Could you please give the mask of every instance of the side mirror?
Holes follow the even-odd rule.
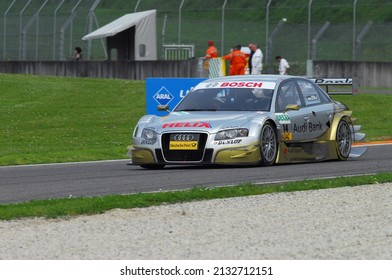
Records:
[[[169,106],[167,105],[158,105],[158,111],[164,111],[171,112],[169,110]]]
[[[300,105],[294,104],[288,104],[285,109],[285,111],[294,110],[298,110],[302,107]]]

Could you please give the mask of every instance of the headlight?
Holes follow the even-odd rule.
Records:
[[[144,128],[142,132],[142,138],[149,140],[156,140],[156,135],[157,135],[155,131],[151,129],[145,128]]]
[[[232,139],[239,137],[247,137],[249,132],[248,129],[242,128],[238,128],[240,129],[235,129],[223,130],[218,132],[215,137],[215,140],[219,140]]]

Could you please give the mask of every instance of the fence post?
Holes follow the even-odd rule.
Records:
[[[308,54],[307,59],[310,60],[311,58],[311,39],[310,41],[311,33],[311,10],[312,0],[309,0],[308,7]]]
[[[265,42],[266,46],[265,47],[265,51],[266,61],[268,69],[270,69],[270,66],[268,65],[268,61],[267,61],[270,54],[269,53],[269,46],[268,42],[269,36],[269,8],[272,0],[269,0],[266,6],[266,35]]]
[[[354,61],[356,61],[360,60],[361,52],[361,47],[362,41],[364,37],[367,33],[371,27],[373,23],[373,21],[369,20],[367,24],[362,30],[355,42],[354,57]]]
[[[313,61],[311,60],[307,60],[306,65],[306,77],[311,78],[315,77],[314,76],[313,69]]]
[[[221,54],[223,55],[225,53],[224,48],[224,31],[225,15],[225,7],[227,3],[227,0],[225,0],[222,7],[222,17],[221,30],[222,28],[221,33]]]
[[[94,18],[95,16],[94,11],[101,0],[95,0],[95,1],[91,7],[89,11],[88,22],[88,34],[92,32]],[[87,59],[90,60],[91,56],[91,44],[92,46],[91,40],[88,40],[87,45],[88,43],[87,55]]]
[[[6,31],[7,22],[6,18],[8,13],[16,1],[17,0],[13,0],[13,2],[12,2],[4,13],[4,22],[3,31],[4,29],[3,36],[3,59],[5,62],[6,58],[6,37],[7,29]]]
[[[57,13],[60,8],[66,0],[62,0],[56,8],[54,12],[54,21],[53,26],[54,24],[53,35],[53,60],[57,59],[56,58],[56,37],[57,19]]]
[[[267,45],[268,47],[268,53],[266,56],[268,71],[268,73],[272,73],[273,72],[271,51],[272,47],[272,43],[273,39],[278,32],[286,21],[286,18],[284,18],[279,21],[279,22],[275,27],[268,39]]]
[[[76,15],[75,11],[78,6],[82,0],[79,0],[72,9],[71,12],[70,16],[62,26],[60,30],[60,60],[63,61],[65,60],[64,51],[64,36],[65,31],[71,23],[71,25],[72,25],[73,20]],[[71,29],[70,43],[70,47],[71,47],[72,41],[72,31]]]
[[[356,8],[357,0],[354,0],[353,5],[353,33],[352,37],[353,43],[353,51],[352,49],[353,55],[353,60],[355,60],[355,45],[356,29]]]
[[[181,43],[181,30],[182,20],[181,22],[182,18],[182,7],[184,3],[184,0],[182,0],[180,5],[179,8],[179,22],[178,26],[179,24],[178,29],[178,45],[182,44]]]
[[[329,27],[330,23],[329,21],[328,21],[324,23],[324,24],[317,33],[312,40],[312,54],[311,58],[312,60],[316,60],[316,48],[317,42],[318,40],[328,27]]]
[[[20,24],[19,44],[19,62],[22,58],[22,52],[23,54],[22,44],[23,28],[22,30],[23,22],[23,14],[24,12],[27,8],[31,2],[33,0],[29,0],[26,4],[22,9],[19,14]]]

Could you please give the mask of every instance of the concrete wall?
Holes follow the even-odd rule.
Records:
[[[158,61],[85,61],[78,62],[70,61],[63,62],[57,61],[0,61],[0,73],[10,73],[55,76],[61,76],[103,78],[113,78],[137,80],[143,80],[148,77],[208,77],[208,70],[204,69],[204,61],[197,59],[192,59],[188,60]],[[364,62],[342,61],[308,61],[306,72],[307,77],[322,78],[338,78],[349,77],[354,79],[358,82],[358,87],[392,87],[392,62]],[[303,75],[292,70],[290,73],[296,75]]]
[[[307,76],[330,78],[350,77],[357,80],[359,87],[392,87],[392,62],[365,62],[343,61],[312,61],[311,63],[313,69],[308,69]],[[314,73],[310,73],[311,70]]]
[[[27,74],[38,75],[57,76],[104,78],[112,78],[138,80],[143,80],[147,77],[207,77],[208,73],[203,67],[203,60],[193,59],[195,60],[167,61],[109,61],[79,61],[81,62],[69,61],[64,62],[56,61],[0,61],[0,73]]]

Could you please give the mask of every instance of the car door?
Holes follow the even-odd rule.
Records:
[[[300,96],[298,88],[294,80],[289,80],[282,83],[278,89],[276,100],[275,109],[275,114],[278,122],[281,126],[282,136],[283,141],[288,142],[297,142],[302,141],[308,139],[308,128],[309,116],[311,113],[308,109],[303,106],[303,101]]]
[[[304,105],[304,110],[306,113],[307,126],[306,130],[306,137],[310,140],[320,138],[328,129],[330,125],[330,122],[333,116],[333,106],[330,98],[326,95],[311,82],[304,79],[300,79],[296,81],[298,85],[300,91],[300,95],[303,101]]]

